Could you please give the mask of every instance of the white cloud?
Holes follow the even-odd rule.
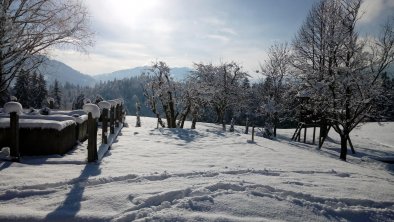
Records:
[[[228,36],[214,34],[211,34],[207,35],[207,38],[214,39],[212,40],[217,40],[221,43],[223,44],[227,44],[230,40],[230,38],[226,37]]]
[[[364,0],[360,8],[361,19],[360,20],[361,23],[370,23],[374,21],[381,15],[383,11],[391,8],[392,10],[394,7],[394,1],[392,0]]]
[[[194,11],[189,11],[182,7],[178,8],[171,6],[171,1],[167,2],[156,0],[145,1],[135,0],[85,0],[92,17],[92,26],[96,32],[96,44],[88,56],[69,50],[55,50],[54,58],[59,60],[84,73],[94,75],[138,66],[149,65],[154,60],[163,60],[171,66],[192,66],[193,62],[236,61],[241,63],[251,74],[259,68],[259,61],[264,61],[265,57],[264,44],[271,45],[269,38],[262,30],[266,27],[263,23],[256,23],[253,18],[238,20],[228,16],[225,12],[207,11],[207,6],[203,5]]]

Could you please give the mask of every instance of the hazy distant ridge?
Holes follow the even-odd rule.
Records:
[[[84,74],[61,62],[56,60],[52,60],[48,59],[39,67],[40,73],[44,74],[45,78],[49,84],[53,83],[56,78],[60,83],[64,83],[68,82],[71,83],[75,85],[88,86],[92,86],[94,85],[96,81],[95,80],[92,76]]]
[[[135,77],[140,75],[144,72],[146,72],[149,67],[148,66],[144,66],[121,70],[116,71],[109,73],[101,74],[92,76],[90,75],[84,74],[61,62],[56,60],[47,59],[44,64],[40,66],[39,70],[45,77],[48,83],[48,84],[52,84],[56,78],[60,83],[64,83],[68,82],[75,85],[88,86],[92,86],[96,83],[101,81],[105,81],[117,79],[120,80],[126,78]],[[192,69],[187,67],[174,67],[170,71],[175,80],[181,80],[185,79]]]
[[[141,66],[143,67],[138,67],[127,69],[116,71],[110,73],[100,74],[92,77],[98,81],[105,81],[117,79],[119,80],[121,79],[139,76],[140,75],[145,72],[145,73],[148,72],[149,67],[147,66]],[[171,68],[170,72],[173,77],[177,80],[181,80],[185,79],[192,69],[187,67],[173,67],[175,68]]]

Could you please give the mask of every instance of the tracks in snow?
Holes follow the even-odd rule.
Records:
[[[271,186],[238,180],[230,182],[226,178],[232,176],[273,177],[283,176],[283,174],[315,174],[338,177],[342,178],[351,177],[351,174],[337,172],[333,170],[329,171],[291,171],[248,169],[236,169],[238,170],[210,171],[179,173],[170,174],[166,172],[149,175],[140,175],[132,174],[110,177],[96,177],[83,176],[70,180],[51,183],[10,187],[5,190],[0,190],[0,203],[4,202],[37,196],[47,196],[50,198],[58,192],[64,192],[64,190],[76,185],[80,187],[93,189],[97,186],[106,186],[117,183],[126,184],[137,184],[144,182],[148,184],[155,183],[161,183],[169,179],[188,180],[201,178],[202,183],[188,187],[185,182],[185,188],[161,192],[136,195],[129,194],[128,198],[132,206],[114,218],[114,220],[127,221],[152,216],[157,212],[169,208],[176,208],[191,211],[209,211],[214,207],[217,196],[239,194],[252,198],[260,198],[263,203],[265,197],[275,201],[284,202],[306,208],[319,215],[330,217],[335,217],[330,219],[351,219],[363,217],[370,218],[380,217],[389,219],[394,219],[394,202],[380,201],[382,202],[365,199],[336,198],[315,196],[308,194],[281,189]],[[297,181],[289,181],[282,182],[286,184],[300,186],[308,186],[307,184]],[[202,178],[213,178],[213,180],[205,180]]]

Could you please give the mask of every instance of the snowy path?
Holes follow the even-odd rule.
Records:
[[[242,134],[242,128],[238,128],[236,133],[221,132],[219,125],[198,123],[197,130],[183,129],[155,129],[155,119],[142,118],[142,128],[134,128],[135,118],[128,116],[129,128],[124,128],[110,150],[99,164],[85,164],[79,161],[82,155],[86,155],[84,144],[70,154],[62,161],[45,162],[45,158],[36,158],[24,164],[5,162],[0,162],[0,220],[40,220],[59,221],[81,220],[104,221],[156,220],[179,221],[317,221],[338,220],[367,221],[394,221],[394,183],[393,170],[390,165],[363,158],[369,152],[380,154],[393,154],[394,143],[391,139],[394,129],[394,124],[390,123],[378,128],[371,124],[360,129],[355,133],[353,142],[360,154],[349,158],[349,162],[339,161],[336,152],[337,146],[334,140],[327,143],[327,148],[316,152],[313,145],[291,142],[286,139],[293,131],[284,129],[279,132],[282,136],[276,141],[256,137],[256,144],[251,144],[246,142],[251,136]],[[379,129],[383,129],[379,138],[370,139]]]

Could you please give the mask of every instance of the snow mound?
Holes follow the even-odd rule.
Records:
[[[9,102],[4,105],[4,112],[6,113],[10,113],[15,112],[19,115],[22,114],[23,109],[21,104],[17,102]]]
[[[109,100],[108,102],[110,103],[112,107],[117,107],[115,106],[119,103],[115,100]]]
[[[99,118],[100,116],[100,110],[98,106],[94,104],[86,104],[83,106],[83,110],[87,113],[92,113],[92,117],[95,118]]]
[[[100,101],[98,104],[98,106],[102,109],[110,109],[111,107],[111,103],[110,103],[106,101]]]

